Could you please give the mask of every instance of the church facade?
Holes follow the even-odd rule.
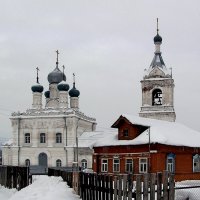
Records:
[[[11,120],[13,138],[11,143],[5,144],[3,148],[3,159],[2,161],[4,165],[13,165],[22,166],[27,165],[55,167],[71,167],[75,163],[86,165],[91,165],[90,160],[87,160],[88,151],[79,155],[77,138],[85,131],[94,131],[96,127],[96,121],[94,118],[87,116],[79,110],[79,98],[80,92],[76,89],[75,82],[75,75],[72,89],[69,91],[69,86],[66,82],[66,78],[63,65],[63,72],[59,69],[58,56],[58,50],[57,52],[57,58],[56,67],[52,72],[48,74],[49,89],[44,93],[45,97],[45,107],[42,106],[43,90],[44,90],[43,86],[39,83],[38,72],[37,75],[37,83],[32,86],[33,101],[31,109],[27,109],[26,112],[22,112],[12,113]]]

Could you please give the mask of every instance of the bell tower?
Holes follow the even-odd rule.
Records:
[[[166,67],[161,54],[160,47],[162,43],[162,38],[159,34],[158,23],[158,18],[157,21],[157,34],[154,38],[155,50],[154,56],[150,66],[148,70],[145,69],[145,73],[143,79],[142,81],[141,79],[142,93],[142,103],[141,110],[139,114],[140,117],[150,118],[168,121],[175,121],[176,117],[175,111],[174,108],[174,81],[172,77],[172,72],[171,68]]]

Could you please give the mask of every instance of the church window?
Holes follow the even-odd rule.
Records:
[[[56,143],[62,143],[62,134],[60,133],[56,133]]]
[[[30,133],[25,133],[25,143],[30,143]]]
[[[56,162],[56,167],[61,167],[62,165],[62,161],[59,159],[57,159]]]
[[[159,89],[155,89],[152,94],[152,103],[153,107],[155,105],[162,105],[162,91]]]
[[[175,171],[175,154],[171,153],[167,155],[166,167],[168,172],[174,173]]]
[[[193,172],[200,172],[200,155],[197,154],[193,156]]]
[[[108,172],[108,159],[102,159],[101,168],[101,172]]]
[[[87,160],[86,159],[82,159],[81,161],[81,165],[82,169],[86,169],[87,167]]]
[[[25,161],[25,166],[28,166],[26,167],[30,166],[30,161],[31,160],[27,159]]]
[[[139,173],[147,173],[148,169],[148,167],[147,160],[148,162],[147,158],[139,158]]]
[[[125,171],[129,173],[132,172],[133,172],[133,160],[131,159],[126,159],[125,166]]]
[[[46,138],[45,133],[40,133],[40,143],[46,143]]]

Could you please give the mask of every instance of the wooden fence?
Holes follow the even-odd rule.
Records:
[[[134,199],[139,200],[156,200],[154,199],[161,200],[174,200],[175,193],[174,186],[175,185],[174,180],[174,176],[167,173],[169,172],[157,173],[157,174],[121,175],[113,176],[115,175],[105,175],[89,174],[80,172],[80,197],[84,200],[130,200]]]
[[[64,169],[60,169],[48,168],[48,176],[61,176],[66,183],[67,181],[67,183],[71,188],[73,184],[73,172],[69,171],[65,171]]]
[[[32,178],[29,174],[29,168],[27,167],[9,166],[0,166],[0,185],[1,185],[8,188],[17,188],[19,190],[27,186],[32,182]]]

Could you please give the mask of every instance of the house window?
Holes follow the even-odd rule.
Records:
[[[175,154],[171,153],[167,155],[167,166],[166,167],[169,172],[174,173],[175,171]]]
[[[45,133],[40,133],[40,143],[46,143],[46,138]]]
[[[148,162],[147,164],[148,159],[146,158],[139,158],[139,173],[147,173],[148,169]]]
[[[113,172],[119,172],[120,170],[120,159],[116,158],[114,159],[113,160]]]
[[[23,142],[27,143],[30,143],[30,133],[25,133],[25,141]]]
[[[30,166],[30,161],[31,160],[27,159],[25,161],[25,166],[28,166],[26,167]]]
[[[56,133],[56,143],[62,143],[62,134],[60,133]]]
[[[86,159],[82,159],[81,161],[81,165],[82,169],[86,169],[87,167],[87,160]]]
[[[153,107],[155,105],[162,105],[162,91],[159,89],[155,89],[152,94],[152,103]]]
[[[62,165],[62,161],[59,159],[57,159],[56,162],[56,167],[61,167]]]
[[[108,159],[102,159],[102,160],[101,164],[102,162],[101,168],[101,172],[107,172],[108,170]]]
[[[124,137],[128,137],[129,133],[128,135],[128,130],[126,129],[127,130],[123,130],[123,135]]]
[[[200,155],[197,154],[193,156],[193,172],[200,172]]]
[[[125,168],[126,172],[131,173],[129,172],[133,172],[133,160],[131,159],[126,159],[125,166]]]

